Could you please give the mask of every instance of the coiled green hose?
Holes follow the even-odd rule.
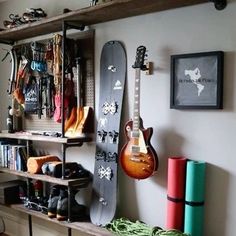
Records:
[[[144,223],[140,221],[137,221],[133,222],[125,218],[121,218],[119,219],[113,220],[112,222],[106,225],[107,229],[112,232],[116,235],[123,236],[190,236],[187,234],[185,234],[177,230],[163,230],[159,227],[155,227],[153,228]]]

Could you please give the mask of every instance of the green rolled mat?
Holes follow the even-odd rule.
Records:
[[[203,236],[203,232],[204,210],[205,188],[205,174],[206,164],[205,162],[197,161],[188,161],[187,163],[186,178],[186,183],[185,206],[185,211],[184,228],[184,232],[189,234],[192,236]]]

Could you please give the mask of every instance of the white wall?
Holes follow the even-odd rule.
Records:
[[[142,75],[141,104],[141,113],[145,126],[150,126],[154,128],[154,134],[152,138],[152,143],[159,155],[160,166],[157,174],[151,178],[143,181],[137,181],[126,177],[121,169],[119,179],[119,189],[120,195],[119,199],[118,216],[123,216],[144,221],[149,224],[165,227],[166,207],[167,157],[174,155],[182,155],[195,160],[204,160],[208,163],[206,185],[205,230],[205,236],[228,236],[235,235],[236,209],[235,201],[236,197],[236,161],[235,157],[236,149],[235,141],[236,127],[236,85],[235,81],[236,67],[236,25],[235,21],[236,1],[230,1],[226,9],[222,11],[216,11],[212,3],[209,3],[146,15],[95,25],[96,32],[95,53],[96,98],[98,98],[99,90],[99,64],[102,47],[108,40],[119,40],[123,42],[127,51],[128,63],[128,76],[125,100],[126,114],[122,122],[124,123],[129,117],[132,111],[132,102],[134,78],[134,71],[131,67],[134,61],[136,48],[142,44],[149,48],[148,59],[154,62],[154,74],[150,76]],[[225,51],[224,96],[224,110],[189,110],[183,111],[169,109],[170,87],[170,55],[175,54],[220,50]],[[60,12],[65,7],[78,8],[76,1],[47,1],[38,0],[37,5],[32,1],[21,0],[21,6],[17,0],[11,0],[0,4],[0,17],[2,21],[11,12],[17,12],[22,13],[25,7],[29,7],[29,3],[35,7],[41,6],[49,12]],[[89,144],[82,147],[69,150],[70,159],[81,161],[88,169],[93,170],[95,144]],[[50,224],[34,219],[38,236],[42,231],[44,236],[49,236],[48,229],[43,226]],[[7,64],[1,65],[1,81],[1,88],[8,75],[5,75]],[[57,229],[54,225],[50,225],[50,232]],[[83,1],[83,6],[89,2]],[[2,120],[2,128],[5,121]]]

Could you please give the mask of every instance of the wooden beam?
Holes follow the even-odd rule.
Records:
[[[0,41],[5,42],[10,41],[8,42],[16,41],[37,36],[60,31],[62,30],[62,20],[71,21],[75,20],[85,25],[88,25],[105,22],[118,19],[134,16],[166,10],[176,8],[199,4],[201,3],[210,2],[207,0],[143,0],[115,0],[102,4],[84,8],[76,10],[53,17],[45,19],[40,21],[19,26],[15,28],[6,30],[0,31]]]

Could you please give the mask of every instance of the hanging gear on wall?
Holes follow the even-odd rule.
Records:
[[[38,109],[39,99],[39,86],[37,82],[36,77],[32,76],[29,79],[28,83],[25,89],[25,112],[28,113],[34,114],[37,113]]]
[[[14,13],[9,14],[9,20],[4,20],[3,23],[4,27],[10,29],[29,23],[41,20],[47,16],[47,14],[40,8],[27,8],[25,13],[21,16],[18,14],[12,14]]]
[[[47,70],[47,66],[45,58],[46,52],[45,45],[37,42],[32,42],[31,45],[33,59],[31,63],[31,69],[34,71],[42,72],[46,72]]]
[[[54,96],[55,103],[54,120],[56,122],[61,122],[61,89],[62,67],[62,57],[61,53],[62,41],[62,36],[58,34],[55,34],[53,38],[53,55],[54,53],[53,62],[53,73],[54,77],[55,93],[55,98]]]

